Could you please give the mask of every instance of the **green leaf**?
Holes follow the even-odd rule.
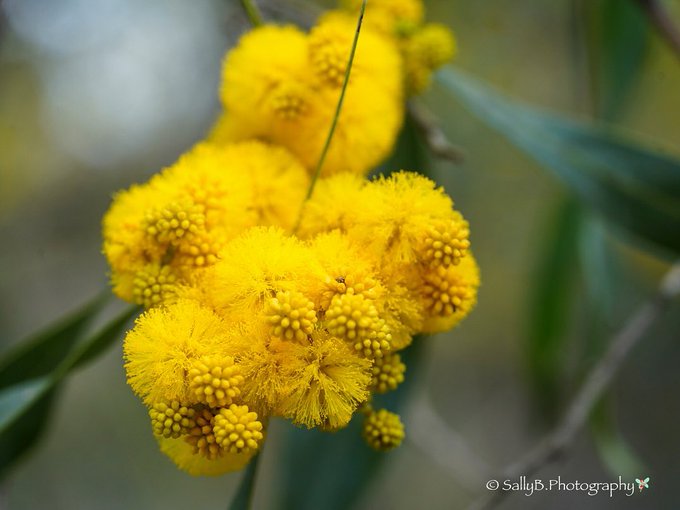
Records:
[[[251,508],[254,494],[257,469],[261,455],[261,453],[255,456],[249,463],[246,469],[235,496],[230,505],[228,510],[248,510]]]
[[[3,389],[0,394],[0,478],[4,476],[10,466],[30,449],[44,432],[57,389],[49,390],[49,377],[43,377],[38,379],[22,382],[14,386]]]
[[[531,298],[527,353],[528,370],[532,389],[541,411],[550,418],[555,418],[560,408],[564,370],[565,340],[571,314],[578,257],[578,234],[581,221],[581,213],[579,204],[572,200],[566,200],[560,206],[546,228],[547,238],[538,262]]]
[[[588,51],[591,62],[591,70],[595,84],[596,101],[599,117],[610,120],[619,117],[631,92],[638,81],[647,55],[651,31],[646,17],[636,2],[615,0],[586,0],[583,4],[588,34]]]
[[[680,254],[680,160],[654,151],[605,127],[576,121],[515,102],[461,71],[448,68],[438,73],[438,79],[464,103],[472,113],[498,131],[510,141],[535,159],[559,178],[585,203],[602,214],[610,221],[625,228],[643,238]]]
[[[422,141],[417,127],[411,117],[407,116],[394,148],[394,152],[387,161],[380,166],[375,173],[386,175],[401,170],[413,171],[422,173],[427,175],[429,166],[429,158],[426,147]]]
[[[617,302],[622,299],[623,284],[627,277],[620,266],[621,262],[608,237],[605,226],[601,220],[586,214],[579,236],[579,255],[585,284],[589,318],[589,322],[595,322],[600,324],[599,336],[605,337],[610,333],[608,329],[617,324],[614,315]],[[593,357],[598,357],[602,354],[602,350],[596,350],[589,353]],[[598,342],[603,343],[604,338]]]
[[[61,382],[70,372],[90,361],[113,342],[121,337],[122,333],[132,316],[138,312],[137,306],[126,309],[109,323],[84,341],[75,345],[76,340],[70,340],[71,350],[61,356],[61,362],[48,374],[41,377],[22,381],[4,388],[0,393],[0,476],[6,474],[8,468],[37,441],[43,432]],[[30,351],[26,351],[25,356],[30,356]]]
[[[334,433],[323,432],[317,429],[311,430],[289,427],[285,450],[280,463],[280,470],[285,489],[281,508],[300,510],[343,510],[353,507],[368,487],[383,464],[392,457],[399,454],[399,450],[385,453],[377,452],[368,447],[361,436],[363,417],[357,414],[347,427]],[[386,408],[395,412],[402,410],[412,386],[417,381],[421,357],[429,339],[416,336],[412,345],[400,353],[407,367],[406,379],[395,391],[377,397],[372,404],[376,408]]]
[[[130,306],[120,313],[117,317],[113,319],[96,334],[87,341],[83,346],[82,351],[79,351],[72,367],[69,371],[82,367],[102,354],[117,340],[121,340],[122,333],[133,317],[139,314],[142,309],[138,306]]]
[[[612,477],[621,476],[625,479],[632,479],[649,470],[648,468],[622,434],[615,419],[614,410],[610,399],[605,399],[594,410],[590,420],[590,427],[598,455]]]
[[[44,376],[55,370],[68,354],[92,319],[105,303],[111,292],[98,296],[73,313],[51,325],[31,338],[20,343],[13,349],[3,355],[0,359],[0,389],[25,381]]]

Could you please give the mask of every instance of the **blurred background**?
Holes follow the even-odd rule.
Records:
[[[652,250],[571,202],[564,188],[539,166],[465,112],[447,92],[435,85],[422,99],[437,114],[448,137],[466,153],[461,165],[433,161],[431,175],[447,189],[471,224],[473,247],[481,267],[483,282],[476,311],[455,331],[430,338],[406,414],[407,442],[389,456],[376,481],[355,506],[360,509],[463,508],[483,491],[485,476],[517,458],[547,432],[613,334],[653,291],[668,266],[668,255]],[[106,263],[100,252],[100,221],[114,191],[142,181],[171,162],[205,134],[219,111],[217,92],[222,55],[248,26],[236,0],[1,0],[0,5],[0,348],[5,349],[96,295],[107,286]],[[618,2],[558,0],[483,1],[429,0],[426,17],[454,28],[461,51],[455,64],[520,100],[575,116],[613,121],[655,146],[677,148],[680,135],[680,62],[635,9],[642,41],[634,80],[610,102],[602,93],[609,85],[601,73],[607,63],[587,55],[601,42],[596,27]],[[0,508],[23,510],[45,508],[152,509],[227,505],[239,481],[239,474],[212,479],[193,478],[179,471],[155,446],[144,407],[126,385],[120,344],[67,381],[44,440],[1,482]],[[680,508],[680,495],[673,487],[680,474],[680,305],[677,301],[626,362],[609,395],[567,456],[539,473],[539,479],[598,481],[651,477],[649,492],[636,498],[563,492],[509,497],[499,509]],[[285,426],[274,422],[258,482],[255,508],[273,508],[284,490],[277,460],[286,438]],[[577,253],[554,280],[543,277],[546,255],[554,248],[557,226],[572,214],[579,217]],[[553,294],[565,297],[559,341],[544,367],[537,345],[542,299]],[[606,253],[600,273],[583,263],[594,251]],[[300,13],[299,3],[288,11],[279,3],[265,14]],[[680,1],[665,3],[680,25]]]

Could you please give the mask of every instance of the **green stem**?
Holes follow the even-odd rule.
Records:
[[[250,460],[236,493],[227,510],[251,510],[253,502],[258,468],[259,462],[262,455],[262,451],[260,451]],[[262,450],[263,446],[259,449]]]
[[[360,10],[355,33],[344,78],[334,116],[326,139],[319,159],[316,166],[306,195],[304,199],[293,230],[293,235],[298,231],[302,218],[305,204],[311,197],[320,174],[328,152],[338,121],[342,107],[351,72],[362,23],[366,6],[367,0],[363,0]]]
[[[241,0],[242,5],[251,23],[254,27],[258,27],[263,24],[263,20],[262,15],[259,9],[253,0]]]

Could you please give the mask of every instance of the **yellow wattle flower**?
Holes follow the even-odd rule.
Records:
[[[168,304],[175,298],[178,288],[178,282],[179,278],[175,270],[170,266],[157,263],[150,263],[145,266],[135,273],[133,282],[132,297],[134,302],[147,308],[160,305],[164,303]]]
[[[376,358],[372,367],[372,371],[371,390],[376,393],[385,393],[396,389],[398,385],[404,381],[404,375],[406,367],[398,353],[392,353],[380,358]]]
[[[178,401],[186,405],[198,402],[186,374],[197,360],[220,351],[229,341],[229,331],[222,319],[209,309],[193,301],[181,299],[166,307],[149,309],[136,320],[134,328],[127,333],[123,346],[127,379],[134,392],[146,403],[151,406],[159,402]]]
[[[238,321],[252,322],[258,320],[268,325],[265,311],[269,299],[276,296],[278,292],[293,291],[308,297],[318,294],[324,278],[323,270],[309,248],[296,238],[289,236],[280,229],[272,228],[251,228],[242,235],[228,243],[220,253],[220,260],[206,274],[201,283],[211,304],[221,313]]]
[[[194,455],[203,457],[209,460],[215,460],[222,456],[226,452],[217,441],[214,428],[216,410],[212,410],[207,408],[203,408],[194,416],[194,426],[189,429],[188,433],[183,439],[192,446]],[[228,452],[232,454],[238,452]]]
[[[107,259],[111,270],[111,280],[114,293],[123,300],[137,302],[134,297],[134,281],[137,273],[145,270],[150,258],[149,253],[153,249],[148,244],[143,223],[146,212],[155,206],[161,193],[153,183],[134,185],[127,190],[118,192],[114,195],[112,204],[104,216],[102,222],[103,252]]]
[[[349,292],[342,294],[336,294],[331,301],[328,309],[325,313],[325,326],[330,334],[348,341],[357,353],[369,359],[379,358],[385,355],[391,348],[391,333],[385,322],[381,317],[373,301],[353,292]]]
[[[451,198],[431,180],[417,173],[401,171],[386,177],[381,177],[363,185],[339,176],[321,180],[314,195],[305,208],[301,229],[302,235],[310,236],[337,228],[348,234],[354,245],[361,248],[368,258],[373,258],[386,279],[393,279],[404,272],[404,266],[413,266],[420,263],[431,264],[454,264],[464,256],[469,245],[469,226],[460,213],[454,210]],[[342,193],[349,180],[349,192]],[[329,226],[324,230],[324,223]]]
[[[234,363],[234,358],[230,356],[220,356],[216,352],[212,355],[203,357],[193,360],[187,374],[189,385],[197,401],[211,407],[225,407],[231,405],[240,394],[244,379],[239,366]]]
[[[457,52],[457,44],[454,34],[447,26],[437,23],[424,23],[424,8],[422,0],[373,0],[366,5],[365,25],[391,37],[399,47],[403,61],[402,72],[407,96],[419,95],[430,86],[433,72],[453,59]],[[356,13],[363,0],[340,0],[341,7],[347,12]]]
[[[249,453],[257,450],[264,439],[263,428],[262,424],[258,419],[257,413],[250,411],[247,405],[240,406],[232,403],[228,408],[223,408],[215,415],[214,422],[213,431],[217,445],[221,447],[226,452],[234,454]]]
[[[195,426],[195,412],[194,408],[183,406],[179,401],[175,400],[170,402],[159,402],[152,405],[149,410],[149,414],[151,421],[154,434],[165,438],[178,438],[187,434],[189,430]]]
[[[220,95],[225,111],[214,127],[209,138],[217,143],[253,138],[263,139],[285,146],[312,172],[318,161],[334,115],[355,29],[356,20],[340,12],[322,18],[308,35],[294,27],[267,25],[248,32],[225,58]],[[361,35],[343,108],[323,169],[324,176],[340,172],[367,173],[389,155],[401,126],[404,111],[401,60],[395,42],[367,29]]]
[[[425,320],[422,327],[422,332],[435,333],[451,329],[470,313],[476,304],[477,298],[477,291],[480,284],[479,268],[472,254],[468,254],[458,265],[452,265],[447,268],[441,267],[427,270],[422,276],[422,280],[416,291],[422,302],[425,315]]]
[[[322,425],[334,428],[344,427],[350,420],[357,407],[369,397],[368,386],[371,379],[371,362],[355,353],[344,341],[319,330],[313,336],[313,341],[308,345],[291,344],[292,348],[286,355],[286,363],[282,365],[287,372],[290,387],[287,395],[277,406],[276,413],[291,419],[295,423],[309,428]]]
[[[350,236],[337,230],[317,235],[309,241],[309,245],[315,256],[319,261],[326,275],[321,295],[317,300],[321,309],[325,311],[329,308],[331,301],[336,295],[348,293],[361,294],[365,297],[374,300],[380,299],[384,292],[377,270],[374,266],[374,261],[367,258],[366,253],[353,244]]]
[[[307,343],[309,337],[312,333],[318,320],[314,307],[314,303],[307,298],[302,293],[295,291],[278,291],[275,296],[268,299],[265,306],[265,313],[272,328],[272,335],[281,339],[294,340],[303,343]]]
[[[434,23],[428,23],[414,32],[407,40],[402,43],[402,53],[404,60],[406,87],[408,95],[415,95],[421,93],[430,86],[433,72],[440,67],[453,59],[457,51],[457,44],[453,32],[445,25]]]
[[[359,175],[348,173],[340,173],[326,178],[322,178],[317,181],[313,195],[304,205],[302,220],[297,233],[299,237],[307,239],[313,238],[319,234],[332,232],[336,230],[345,233],[353,226],[351,219],[351,212],[353,207],[362,197],[362,191],[366,185],[367,181]]]
[[[378,451],[387,451],[399,447],[405,436],[404,427],[398,415],[381,408],[379,411],[371,410],[365,419],[363,426],[363,435],[365,440],[369,446]]]

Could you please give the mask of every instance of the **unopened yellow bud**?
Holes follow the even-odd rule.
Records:
[[[238,366],[234,364],[234,359],[228,355],[224,357],[204,357],[194,361],[188,375],[190,382],[190,387],[199,401],[211,407],[222,407],[230,405],[241,393],[240,386],[245,382]]]
[[[363,436],[368,445],[372,448],[379,451],[387,451],[395,448],[399,446],[405,437],[404,427],[398,415],[381,408],[379,411],[371,411],[367,416],[363,425]]]
[[[214,433],[217,444],[226,451],[232,453],[242,453],[257,450],[264,438],[262,431],[263,427],[262,423],[258,419],[258,415],[254,412],[249,411],[248,406],[244,405],[240,406],[233,404],[228,408],[223,408],[215,415],[214,422]]]

